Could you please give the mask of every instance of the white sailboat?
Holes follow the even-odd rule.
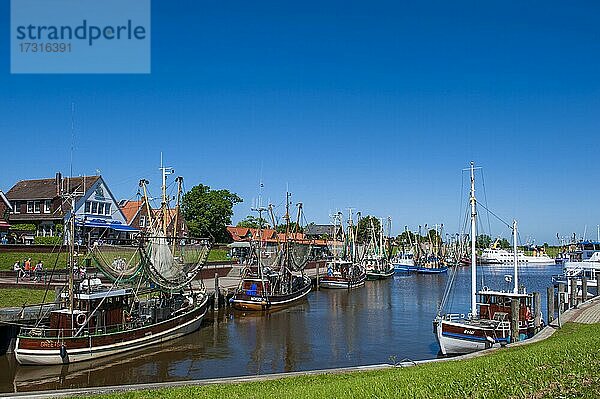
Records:
[[[466,316],[458,314],[441,314],[441,308],[433,323],[436,336],[442,355],[463,354],[485,349],[510,342],[511,301],[516,298],[519,302],[519,339],[531,337],[535,332],[534,316],[531,311],[533,304],[533,295],[523,292],[519,292],[518,280],[517,239],[517,222],[513,220],[514,274],[514,288],[512,292],[496,291],[485,289],[477,291],[476,284],[477,278],[476,255],[476,220],[477,214],[475,192],[474,162],[470,163],[471,186],[470,193],[471,215],[471,306],[470,313]],[[449,287],[446,297],[451,287]]]

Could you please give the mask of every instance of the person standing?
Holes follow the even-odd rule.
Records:
[[[41,277],[43,270],[43,262],[40,260],[39,260],[35,267],[34,271],[34,275],[35,279],[36,282],[41,281]]]
[[[26,277],[30,278],[31,281],[31,258],[28,258],[25,262],[24,264],[25,276]]]
[[[18,272],[18,278],[22,278],[24,276],[23,269],[22,269],[19,261],[16,261],[14,265],[13,266],[13,271]]]

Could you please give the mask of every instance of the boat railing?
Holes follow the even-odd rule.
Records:
[[[23,337],[40,338],[65,338],[102,335],[108,333],[117,333],[143,327],[151,324],[151,319],[140,318],[139,320],[100,327],[84,328],[76,337],[75,335],[80,328],[68,329],[51,329],[43,327],[21,327],[18,335]]]
[[[465,319],[465,315],[464,314],[454,313],[448,313],[443,316],[443,319],[447,321],[456,321],[460,320]]]

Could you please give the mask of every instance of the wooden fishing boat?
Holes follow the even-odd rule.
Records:
[[[365,284],[366,276],[366,272],[360,265],[356,265],[349,261],[339,260],[327,262],[327,274],[320,278],[319,285],[322,288],[337,289],[348,289],[360,287]]]
[[[55,310],[50,313],[50,322],[48,327],[22,328],[16,343],[15,356],[20,365],[51,365],[69,363],[95,359],[145,347],[183,336],[199,329],[208,307],[208,296],[204,294],[190,295],[172,295],[169,306],[159,306],[154,303],[135,303],[133,290],[115,290],[108,292],[75,293],[75,307],[72,311],[68,309]],[[129,314],[132,305],[138,308]]]
[[[353,225],[353,216],[350,211],[347,228],[347,232],[342,232],[341,240],[343,243],[341,251],[334,251],[334,258],[326,263],[326,275],[320,278],[318,287],[330,289],[350,289],[364,286],[366,278],[366,272],[364,266],[358,258],[356,243],[356,230]],[[338,221],[342,226],[341,214],[334,215],[334,226],[337,226]],[[334,236],[332,241],[337,243],[338,237]]]
[[[147,233],[129,245],[113,246],[96,244],[88,250],[98,266],[114,283],[109,285],[104,284],[98,279],[76,277],[74,271],[76,260],[74,248],[75,226],[75,213],[71,215],[69,221],[69,235],[70,239],[68,267],[70,271],[67,290],[61,294],[59,308],[42,315],[33,327],[22,327],[16,341],[15,358],[22,365],[46,365],[70,363],[94,359],[141,348],[173,339],[197,330],[207,312],[208,297],[205,291],[184,290],[201,269],[208,255],[210,244],[208,240],[177,236],[177,223],[167,217],[168,203],[166,192],[166,176],[171,170],[160,166],[163,171],[163,192],[161,208],[155,220],[147,204],[150,226]],[[146,189],[147,181],[139,182],[144,191],[145,202],[150,204]],[[178,204],[181,197],[182,178],[178,178]],[[70,193],[71,209],[75,209],[75,195]],[[167,225],[173,225],[169,231]]]
[[[372,218],[371,221],[371,231],[369,243],[362,261],[366,274],[366,280],[377,280],[386,279],[393,276],[395,271],[393,266],[389,259],[389,255],[390,251],[386,248],[388,245],[384,236],[383,220],[380,220],[380,228],[376,229]],[[388,232],[391,228],[391,219],[388,217]]]
[[[230,302],[235,309],[245,311],[257,311],[274,310],[293,305],[300,301],[305,300],[312,288],[312,280],[303,272],[311,252],[310,243],[298,242],[297,237],[299,224],[302,217],[302,203],[298,204],[297,220],[292,231],[289,215],[289,192],[286,196],[286,231],[282,241],[277,240],[277,247],[270,258],[263,256],[265,242],[262,237],[262,212],[267,209],[258,207],[260,224],[257,239],[253,244],[253,256],[249,262],[256,263],[256,266],[250,265],[243,274],[239,285]],[[272,206],[269,204],[269,210],[274,226],[275,222]]]
[[[261,279],[257,273],[249,273],[242,281],[241,286],[235,294],[231,302],[235,309],[247,311],[275,310],[290,306],[299,301],[304,299],[310,292],[312,288],[312,282],[309,276],[303,275],[292,277],[291,292],[286,294],[279,292],[273,290],[274,285],[269,278]]]

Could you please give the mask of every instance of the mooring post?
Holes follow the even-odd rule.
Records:
[[[577,305],[577,279],[573,277],[570,281],[570,308],[575,308]]]
[[[552,286],[547,288],[547,324],[549,325],[554,319],[554,308],[555,300],[554,287]]]
[[[513,298],[511,301],[511,322],[510,326],[511,338],[511,343],[519,341],[519,320],[520,300],[517,298]]]
[[[557,303],[559,304],[559,308],[558,307],[559,312],[564,312],[564,308],[560,305],[562,303],[564,307],[564,302],[561,301],[561,297],[564,300],[563,296],[565,291],[565,284],[563,283],[558,283],[558,299]]]
[[[559,283],[558,288],[558,326],[560,329],[561,325],[561,315],[564,311],[565,304],[564,301],[564,289],[565,287],[563,283]]]
[[[539,292],[535,292],[533,293],[534,309],[534,324],[536,332],[540,329],[541,323],[541,296]]]
[[[316,265],[316,290],[319,290],[319,281],[320,263],[322,261],[318,260],[317,260]]]
[[[587,301],[587,277],[583,276],[582,279],[582,290],[581,301],[582,303]]]
[[[216,311],[219,307],[219,277],[217,272],[215,272],[215,279],[214,283],[215,285],[214,304],[214,308]]]

